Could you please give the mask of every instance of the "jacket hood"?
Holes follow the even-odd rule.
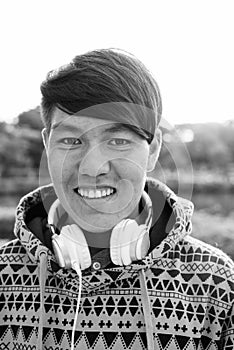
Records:
[[[173,247],[188,234],[191,233],[191,218],[193,210],[193,205],[190,201],[177,197],[167,186],[156,180],[148,180],[146,184],[145,189],[152,200],[153,216],[151,227],[149,234],[150,240],[150,248],[148,253],[144,259],[133,262],[129,265],[123,266],[108,265],[103,269],[93,271],[89,268],[81,272],[79,268],[71,269],[67,270],[59,267],[54,256],[51,241],[51,234],[47,222],[47,214],[51,205],[55,201],[56,196],[52,185],[39,188],[33,192],[22,198],[17,209],[16,217],[15,232],[16,237],[20,240],[30,259],[34,264],[38,264],[40,291],[40,301],[44,300],[46,281],[47,274],[54,275],[61,281],[61,289],[64,279],[69,283],[71,292],[78,293],[78,297],[76,310],[72,334],[72,344],[74,344],[74,338],[81,297],[81,291],[85,294],[90,294],[94,293],[98,290],[102,291],[113,283],[119,289],[127,287],[129,282],[133,284],[133,286],[140,287],[144,317],[146,326],[147,349],[154,350],[153,325],[151,311],[151,306],[147,288],[147,283],[146,274],[149,269],[154,267],[158,259],[173,252]],[[38,349],[42,349],[43,329],[43,321],[44,307],[42,302],[40,302],[40,310],[38,340]]]
[[[187,235],[191,233],[192,228],[191,221],[193,210],[193,205],[191,201],[179,197],[170,189],[164,184],[157,180],[152,179],[148,179],[146,185],[148,193],[152,200],[154,216],[150,233],[151,241],[151,247],[149,252],[145,258],[139,261],[134,262],[130,265],[126,266],[118,266],[104,269],[99,271],[98,278],[91,272],[83,273],[82,288],[86,289],[90,291],[99,288],[105,288],[106,283],[108,284],[124,278],[130,278],[134,276],[138,270],[145,269],[153,266],[158,258],[166,254],[181,240]],[[51,234],[47,224],[47,214],[51,205],[57,197],[52,185],[48,185],[39,188],[25,196],[21,200],[16,211],[15,236],[20,240],[30,259],[34,263],[39,263],[39,258],[41,253],[46,253],[47,257],[47,269],[53,273],[57,274],[61,277],[69,276],[74,279],[74,271],[70,270],[68,271],[58,266],[56,259],[52,251],[51,240]],[[167,230],[163,233],[162,227],[167,226]],[[159,242],[157,238],[161,238]]]

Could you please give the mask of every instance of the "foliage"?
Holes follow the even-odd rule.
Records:
[[[19,176],[19,174],[25,174],[26,169],[31,168],[32,164],[30,159],[27,155],[27,151],[30,146],[28,142],[24,138],[23,139],[19,133],[15,132],[15,129],[7,126],[8,125],[2,125],[2,127],[0,130],[0,174],[2,177],[15,176]]]
[[[159,159],[159,164],[162,169],[168,169],[175,173],[179,168],[186,171],[188,166],[192,161],[193,171],[204,169],[215,172],[219,170],[228,182],[231,174],[234,178],[234,121],[230,121],[225,124],[212,123],[206,124],[191,124],[178,125],[172,130],[162,129],[163,135],[163,144],[161,153]],[[11,125],[4,123],[0,123],[0,174],[4,177],[28,173],[37,172],[39,167],[43,150],[43,145],[41,137],[41,130],[43,126],[40,117],[40,110],[37,106],[36,108],[20,114],[15,120],[15,124]]]
[[[197,182],[204,193],[208,186],[208,182],[213,184],[212,190],[217,189],[219,181],[219,175],[222,174],[222,192],[227,181],[232,181],[234,182],[234,121],[230,121],[225,124],[197,124],[193,125],[187,124],[181,125],[177,125],[175,129],[170,131],[162,128],[163,136],[163,145],[159,160],[160,167],[172,174],[177,172],[179,168],[187,172],[188,161],[191,158],[193,169],[197,177]],[[43,150],[41,135],[42,124],[40,118],[39,106],[34,109],[20,114],[16,119],[14,124],[10,125],[0,121],[0,177],[5,177],[5,187],[8,193],[12,190],[14,193],[22,191],[27,192],[28,187],[32,190],[35,186],[35,175],[39,167]],[[199,210],[195,212],[193,219],[193,235],[209,243],[219,247],[234,259],[233,246],[234,246],[233,229],[233,218],[231,216],[224,217],[217,213],[213,213]],[[13,212],[7,208],[0,217],[0,231],[5,234],[4,238],[11,239],[14,237],[9,235],[12,231],[14,220]],[[27,182],[24,178],[31,174],[34,174],[34,180],[28,178]],[[15,188],[13,185],[10,178],[15,176],[14,182]],[[225,185],[223,182],[223,175],[226,179]]]
[[[40,116],[40,108],[38,105],[36,108],[22,113],[16,118],[16,124],[21,128],[26,128],[24,127],[31,129],[38,130],[38,131],[42,130],[43,126]]]
[[[18,176],[25,176],[34,173],[39,168],[43,146],[40,131],[41,133],[42,124],[40,120],[39,108],[38,107],[33,110],[20,114],[16,119],[15,124],[9,125],[11,124],[1,123],[0,126],[0,173],[1,177]]]
[[[234,233],[233,224],[233,214],[230,214],[230,216],[224,217],[218,214],[214,215],[210,214],[203,210],[195,211],[193,218],[193,236],[220,249],[230,256],[234,261],[234,253],[233,249],[234,245],[234,238],[233,231]]]
[[[226,217],[216,214],[211,214],[202,210],[196,210],[193,216],[193,231],[192,236],[199,239],[220,249],[230,256],[234,261],[234,253],[233,249],[234,245],[233,224],[233,219],[231,215]],[[2,239],[6,239],[9,240],[14,239],[13,231],[14,221],[14,211],[7,208],[6,207],[4,211],[1,207],[0,216],[0,247],[3,243]]]
[[[183,168],[188,162],[188,156],[190,157],[194,170],[206,169],[209,170],[220,170],[224,176],[226,176],[234,171],[234,121],[230,121],[224,124],[213,123],[201,124],[190,124],[178,125],[174,130],[169,133],[167,130],[163,129],[163,145],[159,160],[161,162],[161,166],[175,171],[179,167]],[[189,134],[191,139],[189,139],[185,136]]]

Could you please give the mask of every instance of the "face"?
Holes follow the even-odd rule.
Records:
[[[47,154],[49,170],[56,193],[63,207],[73,220],[84,230],[91,232],[104,232],[111,229],[124,218],[135,218],[138,214],[138,205],[144,188],[147,172],[154,168],[157,158],[158,146],[153,144],[149,145],[145,140],[135,133],[115,122],[96,118],[81,116],[70,116],[56,108],[53,114],[50,135],[43,131],[43,137]]]

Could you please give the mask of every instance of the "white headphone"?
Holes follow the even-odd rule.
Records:
[[[112,230],[110,241],[110,255],[112,262],[116,265],[129,265],[133,261],[140,260],[145,257],[150,247],[149,232],[152,221],[152,203],[150,198],[144,190],[142,198],[143,200],[143,206],[148,214],[144,224],[138,225],[136,221],[131,219],[125,219],[116,225]],[[65,211],[58,199],[52,204],[48,214],[48,223],[50,226],[53,233],[52,240],[52,244],[57,261],[60,266],[68,269],[73,267],[74,263],[79,265],[80,269],[83,270],[87,268],[91,265],[91,258],[87,242],[81,229],[75,224],[63,226],[59,235],[54,232],[59,219],[65,212]]]

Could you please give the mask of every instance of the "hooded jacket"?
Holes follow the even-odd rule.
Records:
[[[92,259],[92,266],[82,272],[81,296],[73,340],[75,350],[93,349],[98,350],[109,349],[118,350],[125,349],[198,350],[234,349],[234,264],[230,258],[219,250],[191,237],[193,204],[189,201],[176,196],[166,185],[154,180],[148,180],[146,189],[152,201],[154,214],[150,235],[150,248],[146,257],[127,266],[116,266],[110,261],[108,250],[97,253]],[[75,316],[80,280],[76,272],[59,267],[54,256],[51,241],[51,233],[47,224],[47,213],[56,196],[52,184],[38,189],[22,198],[17,208],[15,230],[16,239],[0,248],[0,349],[70,350],[72,343],[72,330]],[[100,269],[96,268],[98,261]]]

